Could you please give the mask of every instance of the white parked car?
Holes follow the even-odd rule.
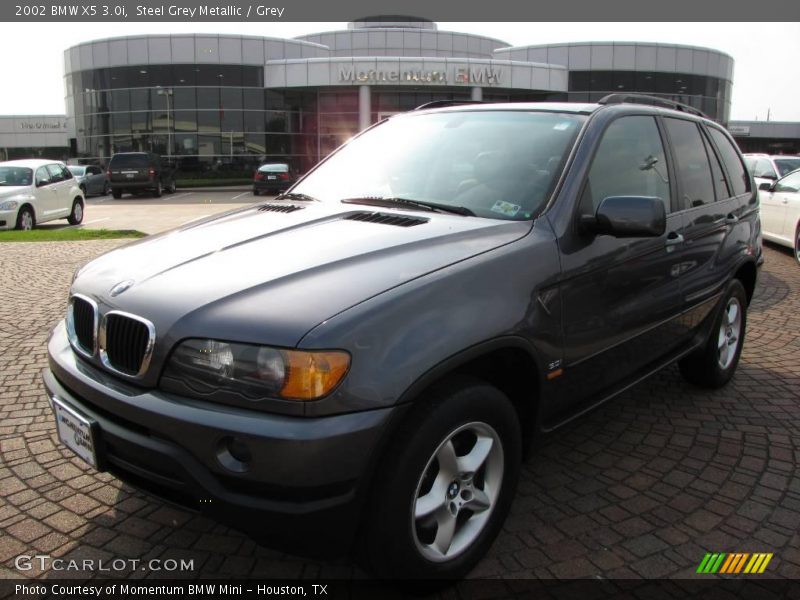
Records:
[[[14,229],[31,230],[38,224],[57,219],[67,219],[72,226],[81,223],[84,215],[84,195],[78,183],[63,163],[50,160],[31,159],[0,162],[0,229]]]
[[[759,190],[761,225],[763,238],[768,240],[793,249],[796,258],[800,263],[800,169],[790,173],[774,182],[759,184]]]
[[[757,186],[767,182],[771,183],[793,171],[800,168],[800,156],[786,155],[772,155],[755,153],[743,154],[746,165],[752,174]]]

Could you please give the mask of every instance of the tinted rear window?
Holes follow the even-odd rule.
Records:
[[[707,127],[708,131],[717,147],[730,177],[734,195],[738,195],[750,191],[750,178],[741,159],[739,154],[731,141],[724,133],[713,127]]]
[[[110,166],[117,168],[141,168],[148,167],[150,163],[147,155],[141,154],[122,154],[112,156],[110,163]]]

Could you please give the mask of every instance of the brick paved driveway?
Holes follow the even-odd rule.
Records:
[[[748,335],[738,373],[727,389],[710,394],[685,384],[675,368],[668,369],[596,411],[543,440],[524,468],[512,514],[488,557],[473,571],[474,576],[542,577],[690,577],[706,551],[775,552],[768,575],[800,578],[800,269],[787,252],[768,248],[754,303],[750,309]],[[281,554],[259,547],[245,536],[199,516],[166,505],[86,466],[57,443],[52,417],[40,381],[47,332],[64,312],[68,282],[76,266],[121,242],[0,244],[0,577],[55,575],[35,568],[21,573],[14,569],[14,556],[37,553],[68,558],[194,558],[195,575],[246,575],[262,577],[346,577],[360,572],[348,562],[320,563]]]

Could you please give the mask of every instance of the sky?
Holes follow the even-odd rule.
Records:
[[[438,22],[439,30],[479,34],[500,39],[513,46],[577,41],[636,41],[683,44],[713,48],[731,55],[735,62],[731,120],[800,121],[800,78],[792,65],[800,53],[800,23],[490,23]],[[287,37],[346,28],[346,23],[71,23],[4,23],[0,24],[0,52],[5,93],[0,94],[0,115],[64,114],[63,50],[81,42],[108,37],[154,33],[225,33]]]

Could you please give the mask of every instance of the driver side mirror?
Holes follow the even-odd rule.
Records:
[[[594,216],[585,215],[580,219],[583,230],[594,234],[607,235],[620,238],[633,237],[658,237],[664,234],[666,227],[666,213],[663,199],[656,197],[632,196],[613,196],[604,198]]]
[[[776,182],[764,182],[759,184],[758,189],[758,190],[763,191],[773,191],[774,186]]]

